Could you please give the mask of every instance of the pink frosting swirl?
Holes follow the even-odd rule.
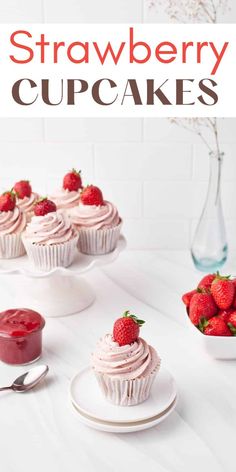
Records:
[[[0,212],[0,234],[3,235],[12,234],[16,234],[20,233],[25,229],[26,223],[26,218],[25,216],[18,207],[15,207],[14,210],[6,212]]]
[[[27,226],[24,234],[24,238],[33,243],[46,245],[50,245],[63,243],[68,241],[74,237],[75,233],[69,221],[66,216],[61,213],[57,212],[52,212],[42,216],[34,216],[31,221]]]
[[[80,193],[77,191],[71,191],[62,188],[49,197],[49,199],[53,201],[56,205],[58,210],[59,209],[69,209],[79,204]]]
[[[21,210],[21,211],[26,213],[31,212],[32,212],[35,204],[39,197],[39,195],[33,192],[32,193],[30,197],[25,197],[22,199],[17,199],[17,205]]]
[[[99,340],[95,352],[93,353],[91,362],[92,366],[97,372],[109,375],[122,380],[129,380],[139,378],[148,375],[156,368],[160,366],[160,360],[154,348],[146,343],[142,338],[138,338],[136,342],[122,346],[115,342],[111,334],[107,334]]]
[[[118,225],[121,220],[119,216],[118,212],[116,208],[112,203],[108,201],[104,201],[104,205],[99,206],[91,205],[85,205],[81,203],[71,212],[71,220],[74,225],[79,228],[109,229]]]

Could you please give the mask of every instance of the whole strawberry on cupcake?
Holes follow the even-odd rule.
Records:
[[[104,200],[102,192],[99,188],[93,185],[89,185],[82,190],[80,198],[79,205],[72,210],[71,215],[71,220],[74,226],[79,232],[80,236],[79,241],[79,250],[83,253],[94,255],[99,255],[108,253],[114,250],[117,244],[120,234],[122,223],[122,221],[114,204],[106,200]]]
[[[33,209],[36,202],[39,198],[38,194],[32,191],[32,188],[29,181],[27,180],[23,180],[16,182],[13,188],[14,191],[16,195],[16,201],[17,205],[26,216],[27,222],[30,221],[30,220],[33,215]]]
[[[92,367],[102,391],[107,400],[117,405],[126,406],[136,405],[143,402],[149,397],[152,385],[158,371],[159,371],[161,362],[156,350],[146,342],[143,338],[139,337],[140,327],[145,323],[127,310],[122,317],[116,320],[113,329],[113,334],[107,334],[99,340],[95,351],[92,355],[91,362]]]
[[[231,278],[230,276],[223,276],[218,273],[209,274],[203,277],[196,288],[193,290],[184,294],[182,299],[187,308],[188,315],[192,323],[204,334],[208,336],[231,336],[236,335],[236,280]]]
[[[46,198],[43,198],[36,203],[34,207],[34,215],[28,224],[22,238],[29,258],[36,267],[42,270],[50,270],[56,267],[67,267],[71,265],[77,253],[78,235],[72,226],[67,216],[62,213],[58,212],[55,203]]]
[[[0,196],[0,259],[6,259],[15,258],[23,255],[25,252],[24,246],[22,242],[21,235],[25,228],[26,224],[26,217],[16,205],[16,198],[15,194],[11,191],[7,191]]]
[[[56,204],[58,211],[63,211],[69,216],[71,210],[79,204],[80,192],[82,188],[82,184],[81,171],[77,171],[73,169],[65,175],[63,179],[62,186],[59,190],[55,191],[49,198]]]

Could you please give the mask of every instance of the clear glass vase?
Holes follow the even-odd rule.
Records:
[[[227,258],[228,248],[226,240],[226,235],[224,219],[221,200],[221,177],[223,157],[223,153],[212,152],[209,154],[210,160],[210,172],[208,189],[206,199],[202,213],[196,229],[192,244],[191,251],[193,261],[197,269],[208,272],[214,272],[220,268],[225,262]]]

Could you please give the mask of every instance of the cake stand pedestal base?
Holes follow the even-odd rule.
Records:
[[[44,278],[34,278],[33,280],[28,277],[21,276],[15,278],[14,297],[15,305],[18,307],[24,307],[33,309],[37,311],[45,317],[59,317],[74,314],[83,310],[92,304],[95,298],[95,295],[89,284],[80,276],[54,274],[52,276]],[[13,289],[13,277],[9,277],[9,282],[11,285],[11,292]],[[12,302],[8,305],[11,306]]]

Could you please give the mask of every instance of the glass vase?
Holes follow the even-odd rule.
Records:
[[[227,258],[228,248],[226,236],[225,226],[221,200],[221,176],[223,159],[224,153],[212,152],[209,154],[210,160],[210,171],[208,189],[206,199],[201,216],[196,229],[191,248],[191,254],[196,268],[202,271],[211,272],[217,271],[225,262]]]

